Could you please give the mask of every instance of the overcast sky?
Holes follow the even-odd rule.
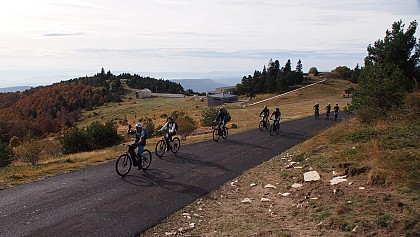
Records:
[[[420,0],[297,0],[291,1],[271,0],[88,0],[3,0],[0,4],[0,87],[24,85],[44,85],[85,75],[93,75],[103,67],[115,73],[128,72],[168,79],[181,78],[238,78],[250,74],[266,65],[270,58],[279,60],[282,66],[290,58],[293,68],[301,58],[306,73],[313,65],[321,71],[329,71],[342,64],[353,69],[357,63],[363,64],[367,45],[384,37],[386,29],[390,29],[393,22],[401,19],[407,25],[414,20],[420,21]],[[418,28],[416,37],[420,38]]]

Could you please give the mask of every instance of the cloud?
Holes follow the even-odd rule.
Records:
[[[48,33],[42,34],[42,36],[47,37],[63,37],[74,36],[78,36],[87,35],[84,33],[80,32],[76,32],[74,33]]]

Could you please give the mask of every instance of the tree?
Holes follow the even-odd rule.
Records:
[[[3,167],[5,167],[11,163],[13,159],[13,151],[11,147],[6,143],[4,143],[1,139],[0,142],[0,168]]]
[[[358,110],[361,120],[367,122],[378,118],[385,117],[390,110],[397,107],[402,104],[405,92],[405,85],[401,83],[405,77],[402,71],[394,64],[381,64],[377,63],[377,64],[367,67],[363,71],[360,76],[360,79],[357,87],[353,94],[353,96],[351,108]]]
[[[351,77],[352,73],[351,69],[346,66],[339,66],[332,70],[332,73],[336,75],[338,77],[342,79],[349,80]]]
[[[365,58],[365,67],[371,66],[377,64],[394,64],[403,71],[406,79],[400,82],[403,83],[407,90],[412,90],[414,85],[413,77],[415,77],[418,81],[419,71],[420,45],[415,36],[417,25],[416,21],[411,22],[405,33],[404,30],[404,25],[401,20],[393,23],[392,30],[387,30],[383,40],[380,39],[375,42],[373,46],[370,44],[367,49],[368,54]]]
[[[313,76],[318,76],[319,74],[319,73],[316,67],[312,67],[310,68],[308,73],[311,74],[315,75]]]
[[[361,68],[360,70],[358,63],[355,68],[353,70],[351,76],[350,81],[354,83],[357,83],[361,72]]]
[[[303,66],[300,59],[299,60],[297,63],[296,68],[296,72],[301,73],[303,73]]]
[[[288,73],[292,71],[291,68],[291,63],[290,58],[285,65],[284,69],[283,70],[284,73]]]

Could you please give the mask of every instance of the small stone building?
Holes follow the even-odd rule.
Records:
[[[136,98],[148,98],[152,96],[152,91],[150,89],[146,88],[138,91],[136,91]]]
[[[238,101],[238,96],[236,95],[230,94],[221,93],[217,94],[209,94],[208,93],[207,98],[208,107],[221,105],[225,103],[233,103]]]

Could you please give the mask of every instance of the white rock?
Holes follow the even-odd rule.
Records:
[[[250,186],[253,187],[257,185],[255,183],[251,183]]]
[[[190,213],[182,213],[182,216],[190,216]]]
[[[304,180],[305,182],[316,181],[320,180],[320,177],[317,171],[311,171],[304,173]]]
[[[245,198],[240,202],[243,203],[252,203],[252,200],[249,198]]]
[[[194,228],[195,227],[195,223],[190,223],[189,226],[190,228]]]
[[[271,184],[268,184],[263,187],[265,188],[272,188],[276,189],[277,187]]]
[[[272,199],[266,198],[261,198],[261,202],[270,202],[271,200]]]
[[[167,236],[174,235],[174,233],[172,232],[165,232],[166,237]]]
[[[332,171],[332,175],[335,176],[339,175],[338,174],[336,171]]]
[[[290,193],[287,192],[285,193],[280,194],[285,197],[290,195]]]
[[[347,181],[346,176],[336,176],[338,177],[334,177],[331,181],[330,179],[330,184],[333,185],[334,185],[338,184],[342,182],[346,182]]]
[[[309,199],[313,200],[317,200],[319,198],[315,197],[312,197]]]
[[[364,187],[359,187],[359,190],[364,190],[366,188]]]
[[[354,182],[349,182],[348,185],[352,185],[353,183]]]
[[[303,185],[298,183],[294,183],[294,185],[293,183],[291,187],[294,188],[299,188],[303,186]]]
[[[303,169],[303,167],[301,166],[296,166],[292,168],[296,169]]]

